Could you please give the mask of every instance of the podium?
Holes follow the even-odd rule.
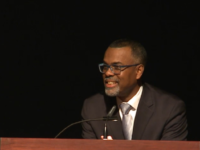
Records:
[[[198,141],[161,141],[129,140],[131,141],[123,140],[104,140],[76,139],[63,139],[33,138],[0,138],[0,150],[200,150],[200,142]]]

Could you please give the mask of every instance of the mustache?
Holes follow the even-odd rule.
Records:
[[[114,77],[110,76],[111,77],[105,77],[104,80],[105,81],[111,80],[116,82],[120,82],[118,81],[120,80]]]

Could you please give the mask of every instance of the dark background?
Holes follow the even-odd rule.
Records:
[[[187,108],[189,136],[188,140],[200,140],[200,117],[199,74],[199,58],[198,51],[200,47],[199,28],[200,23],[199,16],[198,4],[193,1],[182,1],[162,0],[140,1],[86,2],[75,0],[72,2],[50,2],[44,3],[28,0],[24,2],[17,1],[1,2],[1,31],[0,35],[1,41],[0,53],[1,59],[1,84],[2,88],[0,96],[0,111],[1,115],[0,124],[0,137],[32,137],[51,138],[55,136],[58,132],[71,123],[81,120],[80,112],[84,99],[104,89],[103,88],[102,80],[97,65],[102,62],[104,52],[108,45],[114,40],[121,38],[130,38],[135,39],[141,42],[147,50],[149,61],[144,76],[145,81],[180,97],[185,101]],[[81,125],[76,125],[63,133],[60,137],[65,138],[80,138]]]

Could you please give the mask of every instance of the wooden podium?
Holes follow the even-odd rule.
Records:
[[[126,141],[128,140],[114,140],[110,141],[100,140],[76,139],[58,139],[26,138],[0,138],[0,150],[200,150],[200,142],[198,141],[153,141],[135,140]]]

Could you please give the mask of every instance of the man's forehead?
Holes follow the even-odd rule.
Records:
[[[123,63],[121,64],[127,63],[131,63],[133,61],[133,57],[131,48],[130,47],[126,47],[116,48],[109,47],[106,51],[104,57],[104,62],[109,63]]]

